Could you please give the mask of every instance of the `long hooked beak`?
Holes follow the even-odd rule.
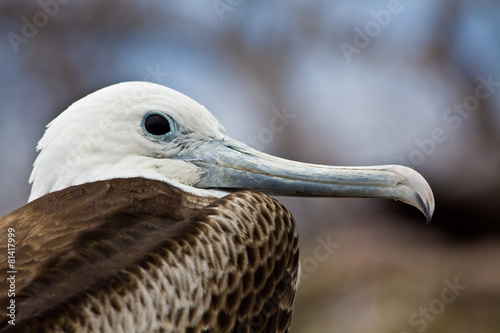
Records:
[[[232,191],[244,189],[250,189],[260,191],[272,195],[324,197],[351,197],[384,198],[392,199],[404,202],[417,208],[427,217],[427,221],[431,220],[434,210],[434,199],[432,191],[425,179],[416,171],[408,167],[397,165],[392,165],[357,167],[347,167],[329,166],[301,163],[272,156],[258,151],[233,139],[227,138],[222,141],[213,141],[203,144],[193,151],[181,158],[195,165],[203,170],[202,180],[193,185],[198,188]]]

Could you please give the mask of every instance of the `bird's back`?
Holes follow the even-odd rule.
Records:
[[[298,276],[298,233],[291,214],[274,199],[261,193],[246,191],[234,193],[217,200],[191,195],[163,182],[138,178],[116,179],[75,186],[45,196],[2,218],[0,222],[0,251],[7,254],[7,229],[15,229],[16,280],[15,285],[16,326],[9,324],[5,311],[10,299],[4,291],[1,296],[1,318],[0,331],[47,332],[89,331],[132,332],[262,332],[285,332],[290,324],[293,302]],[[6,256],[0,256],[0,266],[4,275],[8,270]],[[0,290],[8,290],[6,277],[0,280]]]

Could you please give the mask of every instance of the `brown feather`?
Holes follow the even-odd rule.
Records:
[[[138,178],[103,181],[76,186],[44,196],[0,219],[0,250],[7,254],[7,228],[15,228],[16,244],[16,326],[9,325],[5,319],[0,325],[5,331],[42,332],[92,331],[192,332],[286,332],[290,322],[298,271],[298,235],[292,216],[280,203],[266,195],[250,191],[238,192],[217,200],[188,194],[163,182]],[[0,316],[6,319],[7,293],[2,292]],[[5,255],[0,257],[0,266],[4,275],[8,269]],[[5,277],[0,281],[1,291],[9,289]]]

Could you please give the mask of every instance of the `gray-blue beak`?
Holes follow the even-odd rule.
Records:
[[[430,220],[434,210],[434,199],[432,191],[425,179],[418,173],[412,169],[404,166],[392,165],[357,167],[344,167],[307,164],[284,159],[265,154],[235,140],[228,138],[222,141],[213,141],[205,143],[181,158],[195,165],[203,170],[204,174],[195,187],[207,189],[219,189],[230,191],[249,189],[263,192],[271,195],[296,196],[388,198],[401,201],[416,207]]]

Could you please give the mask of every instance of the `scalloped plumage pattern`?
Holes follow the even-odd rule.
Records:
[[[0,219],[0,237],[5,238],[9,227],[16,229],[16,304],[17,314],[15,327],[2,321],[0,332],[231,332],[288,332],[298,278],[298,233],[292,216],[278,201],[264,194],[250,191],[237,192],[218,199],[200,197],[186,193],[163,182],[139,178],[107,180],[76,186],[46,195]],[[2,293],[0,316],[4,320],[7,302],[6,293]],[[1,256],[1,275],[7,271],[6,256]],[[0,239],[0,251],[6,254],[6,239]],[[0,281],[1,290],[7,290],[7,280],[2,277]]]

